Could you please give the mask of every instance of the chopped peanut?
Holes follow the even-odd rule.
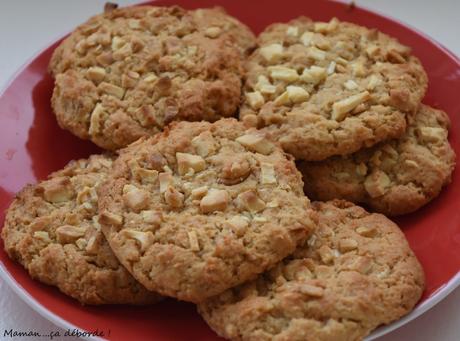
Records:
[[[140,250],[142,253],[146,251],[153,243],[154,241],[154,237],[152,233],[153,232],[143,232],[134,230],[126,229],[121,232],[126,238],[130,238],[136,240],[140,245]]]
[[[248,226],[249,226],[249,219],[246,217],[242,215],[237,215],[235,216],[234,216],[228,220],[226,222],[230,228],[234,231],[237,236],[239,237],[243,236],[246,231]]]
[[[94,235],[89,238],[89,239],[86,246],[85,251],[90,254],[96,255],[98,252],[98,245],[96,235]]]
[[[111,224],[117,226],[121,225],[123,222],[123,217],[120,215],[118,215],[107,211],[101,213],[100,218],[99,220],[103,222],[104,223]]]
[[[226,190],[210,189],[206,195],[202,198],[200,204],[200,208],[203,213],[210,213],[216,211],[223,211],[225,210],[230,199],[228,192]]]
[[[199,172],[205,169],[206,167],[206,163],[204,159],[200,156],[186,153],[182,153],[178,152],[177,154],[176,152],[176,157],[178,165],[178,171],[180,175],[183,175],[188,173],[190,169],[193,169],[194,173]]]
[[[259,51],[262,56],[267,62],[272,63],[278,62],[282,57],[283,55],[283,46],[280,44],[275,44],[277,43],[261,47]]]
[[[243,135],[237,138],[236,141],[248,149],[252,151],[266,155],[270,154],[273,150],[274,146],[272,143],[265,139],[265,137],[261,135],[253,133]]]
[[[56,235],[58,242],[62,244],[73,243],[79,238],[84,236],[86,232],[86,228],[84,227],[79,227],[67,225],[59,226],[56,230]]]
[[[286,35],[290,36],[297,37],[299,32],[298,27],[294,26],[289,26],[286,31]]]
[[[156,225],[154,226],[158,226],[161,224],[162,218],[162,217],[161,213],[153,210],[143,210],[145,211],[141,211],[141,216],[143,221],[149,224]]]
[[[76,240],[75,243],[80,250],[82,250],[86,248],[87,244],[87,243],[86,239],[82,238],[80,238]]]
[[[184,198],[184,194],[180,192],[173,187],[169,186],[164,194],[165,200],[167,204],[174,208],[179,208],[183,206]]]
[[[200,156],[205,157],[215,152],[216,150],[216,142],[211,133],[209,132],[204,132],[192,139],[192,145],[196,150],[196,151]]]
[[[356,62],[352,64],[352,67],[353,75],[357,77],[363,77],[367,74],[366,69],[363,63],[359,62]]]
[[[332,109],[332,119],[338,121],[342,121],[347,115],[351,111],[355,108],[362,103],[366,102],[370,97],[369,91],[365,91],[358,94],[349,97],[339,101],[333,104]]]
[[[104,106],[103,108],[102,104],[98,103],[95,107],[91,114],[90,121],[89,134],[92,136],[96,135],[102,130],[102,126],[103,117],[102,117],[105,113]]]
[[[308,284],[302,284],[299,286],[299,290],[300,292],[309,296],[316,297],[322,297],[324,294],[324,289],[318,286],[316,286]]]
[[[159,176],[159,172],[157,170],[153,170],[137,167],[132,170],[133,176],[144,184],[148,184],[148,183],[152,184],[156,182]]]
[[[276,86],[272,85],[266,76],[262,75],[259,75],[258,77],[258,81],[255,87],[260,93],[265,94],[274,94],[276,91]]]
[[[272,184],[277,183],[275,170],[273,164],[262,162],[261,165],[261,180],[260,180],[262,184]]]
[[[146,207],[149,201],[149,197],[147,192],[132,185],[125,185],[123,189],[123,198],[125,205],[133,210],[138,211]]]
[[[354,81],[353,80],[349,80],[344,83],[344,87],[349,90],[354,90],[358,88],[358,84]]]
[[[126,41],[123,39],[117,36],[113,37],[111,46],[113,51],[119,50],[121,48],[126,44]]]
[[[105,79],[106,73],[105,69],[101,67],[91,67],[87,70],[86,74],[89,79],[96,83],[99,83]]]
[[[307,31],[301,35],[300,39],[303,45],[308,46],[309,46],[311,42],[314,35],[314,33],[312,32]]]
[[[132,29],[136,29],[134,30],[141,29],[141,25],[140,20],[136,19],[129,19],[128,22],[128,26]]]
[[[322,245],[318,250],[318,252],[322,261],[326,264],[328,264],[332,262],[334,258],[334,256],[332,250],[326,245]]]
[[[258,212],[264,210],[266,206],[264,200],[260,199],[256,192],[253,190],[249,190],[239,194],[237,198],[237,201],[240,207],[251,212]]]
[[[364,184],[366,190],[372,198],[375,198],[384,195],[388,189],[390,185],[391,181],[388,176],[385,172],[378,170],[374,170],[370,175],[366,177]]]
[[[163,173],[159,173],[159,177],[160,193],[164,193],[167,189],[169,186],[173,184],[173,177],[171,173],[169,172],[161,172]]]
[[[147,83],[151,83],[155,82],[158,78],[158,76],[153,72],[149,72],[151,73],[146,74],[144,78],[143,79],[144,82]]]
[[[314,47],[310,47],[307,54],[309,58],[311,58],[315,60],[320,61],[324,60],[326,57],[326,52],[323,51],[313,46]]]
[[[206,29],[204,33],[205,35],[206,36],[210,38],[216,38],[220,35],[221,31],[222,30],[218,27],[213,26]]]
[[[289,95],[287,91],[285,91],[275,99],[274,102],[275,105],[279,106],[287,104],[290,104],[290,100]]]
[[[246,93],[246,99],[248,103],[252,109],[257,110],[261,108],[265,102],[264,98],[260,92],[258,91],[254,91],[256,92],[252,92]]]
[[[34,238],[35,238],[39,239],[47,243],[51,243],[51,240],[49,236],[48,232],[44,231],[37,231],[33,233]]]
[[[361,162],[358,166],[357,164],[356,170],[357,174],[363,176],[365,176],[367,173],[367,169],[368,169],[365,163]]]
[[[336,68],[337,63],[335,61],[331,61],[327,69],[327,74],[330,75],[334,73]]]
[[[49,202],[55,203],[59,203],[67,201],[73,198],[74,192],[72,185],[68,177],[60,177],[58,178],[54,178],[44,182],[40,185],[44,190],[44,199]]]
[[[447,139],[447,132],[445,129],[436,127],[422,127],[417,129],[418,136],[424,141],[428,142],[433,143],[441,142]]]
[[[292,82],[298,79],[299,77],[297,70],[282,66],[272,66],[267,69],[269,70],[271,78],[273,79],[280,80],[288,82]]]
[[[350,238],[346,238],[339,241],[339,250],[343,253],[345,253],[354,250],[358,247],[358,244],[356,240]]]
[[[207,194],[208,190],[208,186],[203,186],[192,190],[191,193],[192,198],[195,199],[201,199]]]
[[[363,226],[356,228],[356,232],[361,235],[365,237],[373,237],[376,235],[377,231],[375,227]]]
[[[290,101],[294,103],[300,103],[305,101],[309,98],[309,94],[306,90],[301,87],[297,86],[294,86],[290,85],[292,86],[287,86],[286,91],[288,95]]]
[[[107,94],[115,97],[119,99],[122,99],[124,95],[125,91],[122,88],[107,82],[103,82],[99,84],[98,88],[100,89]]]
[[[186,232],[188,233],[190,248],[193,251],[200,251],[199,241],[195,230],[194,230]]]
[[[326,78],[328,73],[326,69],[322,67],[314,66],[312,66],[308,69],[304,69],[302,74],[299,78],[304,82],[306,82],[316,84],[320,82]]]
[[[377,75],[372,74],[369,78],[367,86],[368,91],[369,90],[373,90],[377,87],[381,85],[383,82],[380,77],[376,76]]]

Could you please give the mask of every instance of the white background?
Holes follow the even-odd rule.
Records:
[[[35,54],[50,43],[84,21],[90,16],[101,11],[105,1],[99,0],[0,0],[0,90],[16,71],[20,67]],[[460,27],[459,23],[460,7],[460,0],[357,0],[357,4],[373,9],[398,19],[420,30],[439,41],[460,57]],[[428,312],[409,324],[379,339],[379,341],[456,341],[460,339],[460,289],[457,289],[443,301]],[[12,328],[19,330],[36,330],[44,334],[60,329],[33,311],[0,279],[0,339],[2,339],[4,330]],[[120,5],[131,4],[139,1],[127,0],[117,0]]]

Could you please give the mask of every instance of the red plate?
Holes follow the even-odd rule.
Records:
[[[91,143],[80,140],[58,127],[50,107],[53,81],[47,73],[47,66],[56,43],[41,53],[22,69],[0,97],[0,223],[4,218],[4,212],[16,192],[26,184],[45,178],[51,172],[64,166],[69,160],[86,156],[99,150]],[[430,79],[429,89],[424,102],[447,111],[452,121],[450,140],[457,154],[460,155],[460,101],[457,96],[460,85],[460,61],[443,47],[421,34],[397,22],[360,8],[351,8],[345,4],[323,0],[319,1],[290,0],[276,1],[248,1],[242,2],[219,0],[214,1],[202,0],[191,2],[185,0],[157,1],[158,5],[179,4],[185,7],[207,7],[219,5],[248,25],[257,33],[271,23],[288,20],[301,15],[309,16],[316,20],[328,20],[333,17],[370,27],[374,27],[399,39],[402,43],[413,47],[413,53],[421,59]],[[78,328],[82,330],[103,332],[103,336],[112,340],[134,339],[175,340],[215,340],[219,339],[206,325],[196,312],[193,305],[169,300],[151,307],[106,306],[102,307],[86,307],[60,293],[56,288],[43,285],[31,279],[23,268],[9,259],[0,244],[1,274],[17,293],[42,315],[65,328]],[[426,272],[427,286],[421,302],[411,314],[402,320],[374,332],[370,338],[382,335],[416,317],[437,303],[460,283],[460,173],[456,170],[453,175],[453,183],[434,201],[418,212],[397,220],[422,264]]]

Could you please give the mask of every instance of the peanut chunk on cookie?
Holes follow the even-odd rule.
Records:
[[[369,92],[365,91],[362,93],[348,97],[348,98],[341,100],[333,104],[332,109],[332,113],[331,115],[333,120],[339,121],[343,120],[347,115],[351,111],[364,102],[369,99]]]
[[[191,168],[194,172],[196,172],[202,171],[206,167],[206,163],[202,157],[198,155],[196,155],[185,153],[176,153],[176,156],[178,164],[178,168],[179,174],[183,175],[189,172]]]
[[[274,148],[273,144],[265,139],[265,137],[259,134],[250,133],[252,134],[247,134],[239,137],[235,140],[250,150],[266,155],[271,153],[271,152]]]
[[[260,52],[263,57],[268,63],[277,62],[282,58],[283,54],[283,45],[279,44],[274,43],[276,44],[272,44],[265,46],[261,47]]]
[[[226,190],[220,190],[212,189],[200,200],[200,207],[203,213],[208,213],[216,211],[224,211],[226,208],[229,201],[229,196]]]

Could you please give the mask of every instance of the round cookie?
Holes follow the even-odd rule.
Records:
[[[339,200],[325,203],[316,202],[312,204],[318,215],[318,228],[304,246],[299,248],[295,253],[255,280],[229,290],[199,305],[199,311],[210,326],[220,335],[231,340],[310,341],[340,341],[361,340],[378,326],[392,322],[411,311],[421,296],[424,289],[424,276],[422,268],[410,248],[403,234],[397,226],[383,215],[368,213],[363,209],[350,203]]]
[[[233,119],[223,119],[214,123],[202,122],[175,122],[164,133],[134,143],[122,151],[101,191],[99,200],[102,229],[114,252],[127,269],[148,289],[186,301],[198,302],[254,277],[294,251],[297,246],[307,238],[313,227],[309,209],[309,200],[303,195],[301,175],[296,168],[292,158],[256,131],[246,130],[243,124]]]
[[[371,148],[361,150],[351,155],[343,157],[335,157],[319,162],[299,162],[298,166],[304,176],[305,192],[310,198],[318,200],[329,200],[335,198],[345,199],[358,203],[362,203],[379,212],[392,216],[413,212],[429,202],[438,195],[443,187],[450,183],[452,172],[455,166],[455,154],[448,141],[449,118],[445,112],[430,107],[422,104],[417,114],[409,120],[409,126],[407,132],[399,139],[381,143]]]
[[[261,127],[288,152],[303,160],[321,160],[331,156],[349,154],[384,140],[398,137],[404,133],[406,126],[406,115],[415,113],[427,87],[427,77],[418,59],[410,54],[410,49],[385,34],[353,24],[332,19],[329,23],[314,22],[307,18],[301,17],[288,23],[270,25],[259,37],[259,47],[252,55],[247,64],[247,78],[244,88],[245,99],[239,117],[249,125]]]
[[[113,150],[125,146],[143,136],[149,136],[161,131],[170,122],[176,120],[198,121],[203,120],[214,121],[220,118],[234,115],[240,103],[243,52],[249,51],[255,44],[255,38],[248,28],[219,9],[206,9],[189,11],[176,7],[162,7],[143,6],[111,10],[90,19],[74,31],[54,52],[49,68],[56,80],[52,100],[52,106],[60,126],[81,138],[91,140],[102,148]]]
[[[36,185],[28,185],[19,193],[7,211],[2,234],[6,251],[11,258],[21,263],[33,278],[47,284],[56,286],[64,293],[78,300],[83,304],[142,304],[153,303],[159,299],[159,295],[148,291],[134,279],[118,261],[112,252],[101,231],[97,215],[97,188],[104,179],[113,159],[108,156],[95,155],[86,160],[73,161],[63,169],[50,175],[48,179]]]

